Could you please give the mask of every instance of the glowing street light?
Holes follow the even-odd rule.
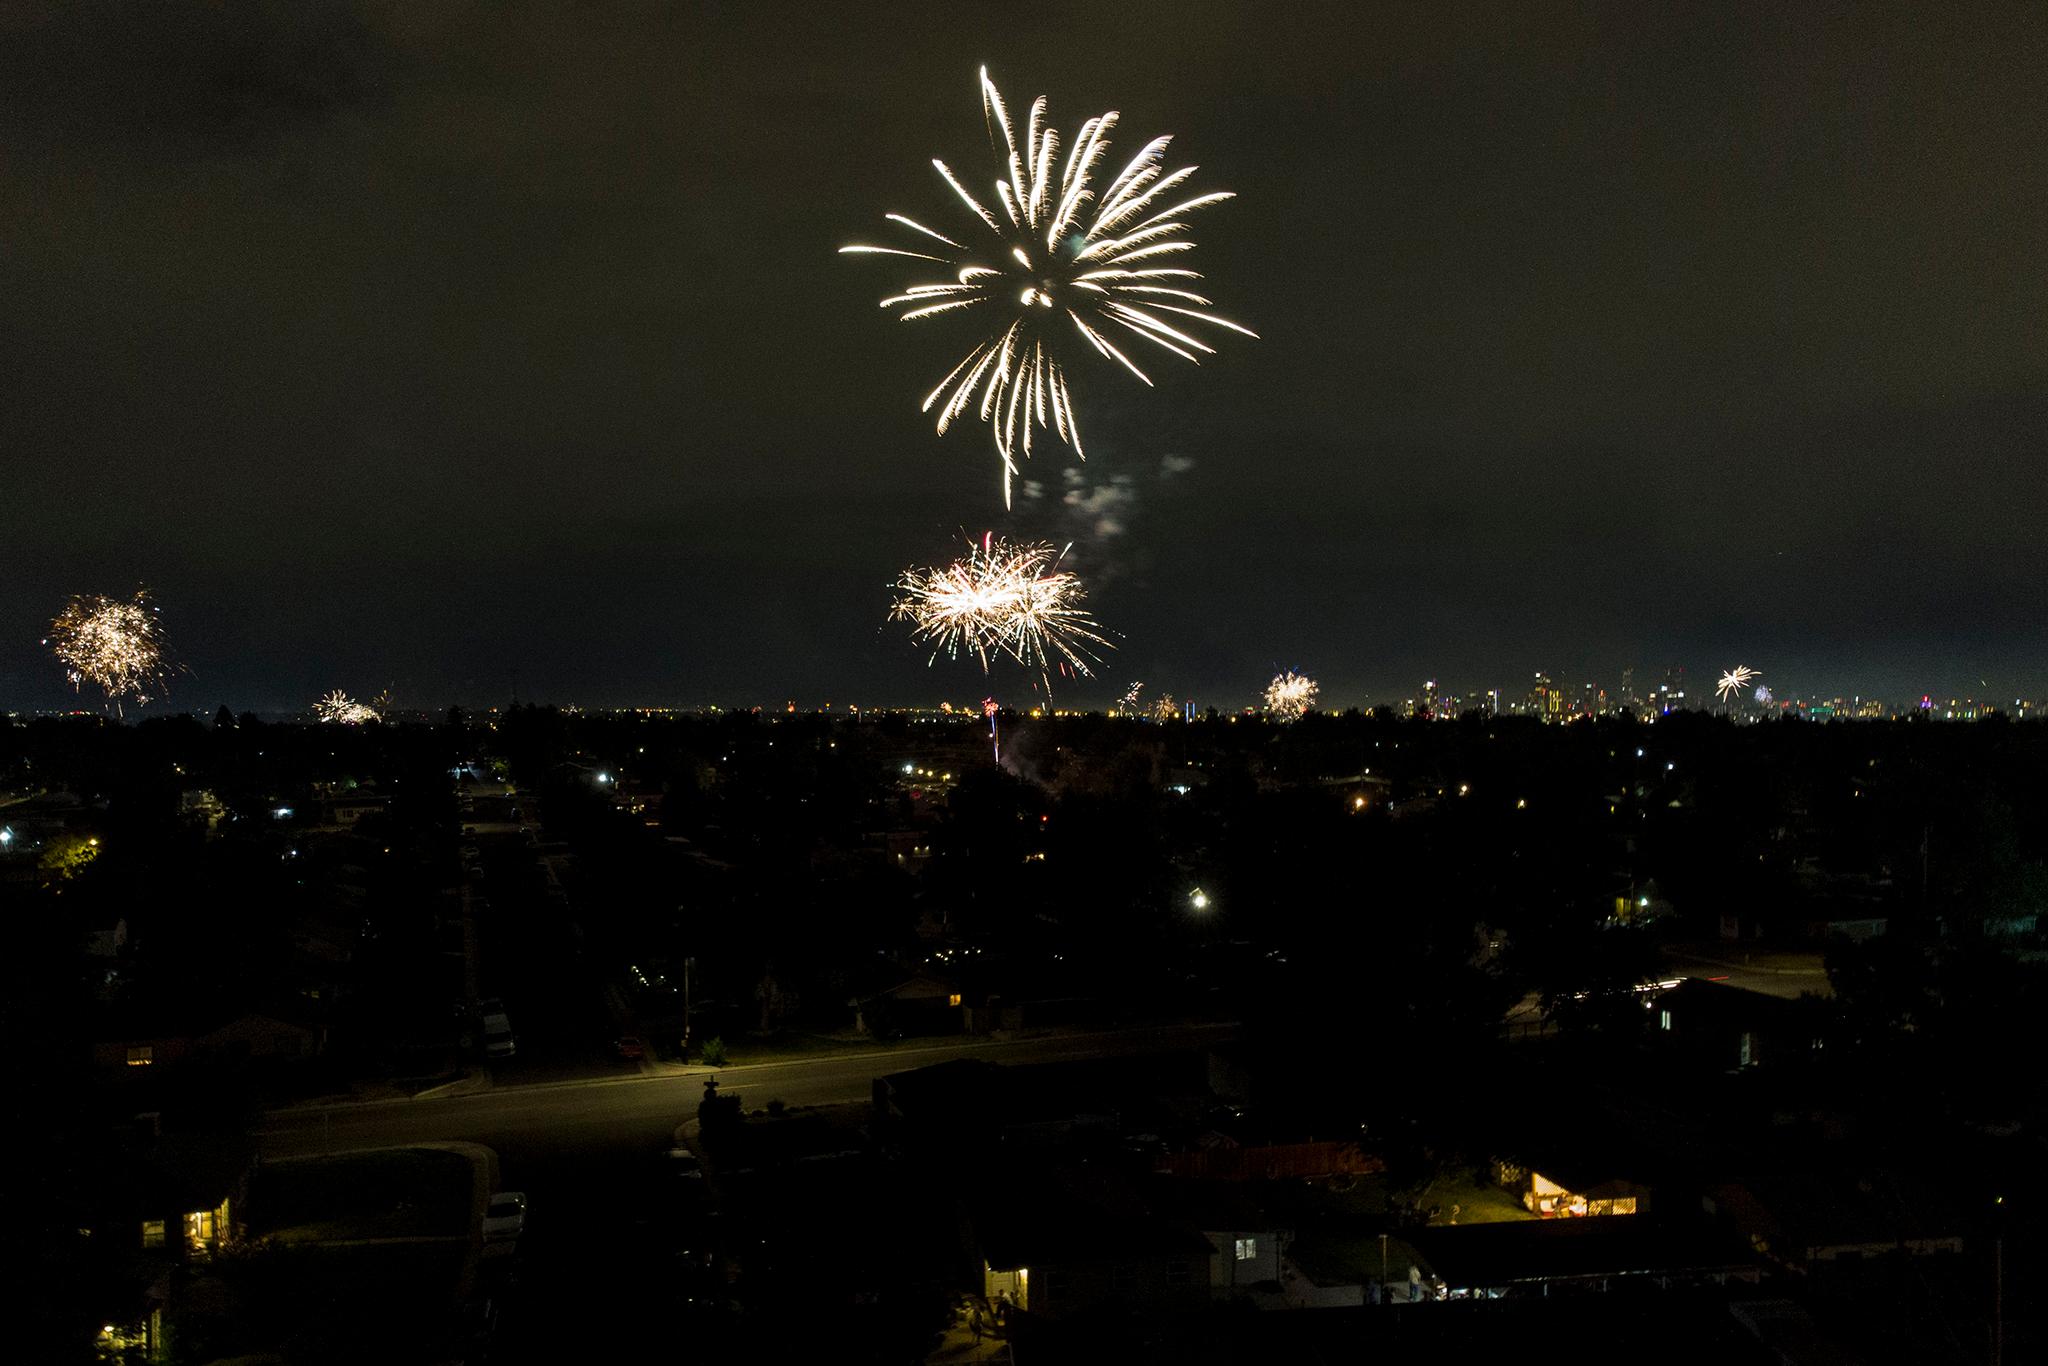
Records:
[[[1210,906],[1210,899],[1203,890],[1198,887],[1193,890],[1189,901],[1195,911],[1204,911]]]

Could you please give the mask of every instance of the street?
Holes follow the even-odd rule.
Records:
[[[748,1108],[759,1108],[775,1098],[795,1106],[867,1101],[873,1077],[958,1058],[1027,1063],[1172,1051],[1227,1041],[1236,1035],[1235,1024],[1208,1024],[1057,1035],[1016,1041],[958,1040],[873,1053],[715,1069],[695,1068],[684,1074],[606,1078],[524,1085],[463,1096],[302,1107],[268,1113],[256,1136],[264,1156],[281,1157],[436,1140],[468,1140],[498,1149],[505,1163],[505,1185],[517,1184],[519,1155],[530,1150],[571,1152],[582,1146],[605,1149],[630,1140],[653,1150],[667,1147],[675,1126],[695,1113],[705,1079],[715,1076],[723,1093],[742,1095]]]
[[[867,1102],[873,1077],[958,1058],[1024,1063],[1168,1052],[1229,1041],[1236,1025],[1178,1025],[999,1042],[951,1040],[866,1054],[657,1075],[536,1083],[460,1096],[299,1108],[268,1113],[255,1136],[267,1159],[453,1139],[484,1144],[500,1155],[500,1187],[525,1192],[530,1200],[515,1288],[499,1295],[492,1362],[626,1360],[689,1351],[719,1359],[728,1344],[774,1328],[701,1310],[687,1315],[679,1250],[708,1236],[701,1211],[675,1199],[677,1179],[665,1154],[677,1125],[694,1114],[708,1076],[752,1110],[778,1099],[793,1106]],[[859,1245],[859,1230],[848,1230],[849,1247]]]

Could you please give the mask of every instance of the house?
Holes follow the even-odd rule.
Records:
[[[317,1056],[324,1050],[325,1030],[320,1026],[266,1010],[189,1017],[181,1021],[137,1013],[113,1020],[92,1046],[94,1065],[109,1070],[140,1070],[174,1065],[195,1060],[275,1063],[303,1061]]]
[[[1208,1305],[1213,1289],[1209,1264],[1215,1253],[1209,1238],[1153,1214],[1127,1189],[1077,1169],[1053,1169],[1010,1181],[982,1195],[970,1210],[969,1223],[982,1268],[984,1297],[990,1302],[1053,1322],[1097,1310],[1119,1310],[1144,1315],[1191,1313]]]
[[[1499,1184],[1518,1195],[1524,1208],[1541,1219],[1556,1219],[1649,1214],[1651,1187],[1622,1174],[1622,1169],[1606,1158],[1583,1154],[1550,1154],[1534,1160],[1542,1165],[1505,1160],[1494,1162],[1494,1175]]]
[[[1963,1248],[1961,1216],[1954,1206],[1928,1184],[1901,1170],[1835,1165],[1783,1170],[1721,1184],[1703,1196],[1702,1208],[1747,1240],[1757,1252],[1789,1270],[1802,1274],[1839,1269],[1874,1257],[1960,1254]]]
[[[1212,1299],[1246,1298],[1255,1292],[1278,1291],[1285,1275],[1284,1256],[1294,1232],[1276,1219],[1249,1186],[1242,1183],[1188,1180],[1161,1175],[1140,1188],[1148,1209],[1160,1218],[1201,1233],[1211,1247],[1208,1282]]]
[[[367,816],[382,814],[387,808],[387,800],[380,796],[355,794],[330,799],[323,804],[323,824],[330,826],[352,827]]]
[[[1803,1003],[1699,978],[1685,978],[1654,1001],[1658,1039],[1671,1049],[1712,1070],[1727,1071],[1806,1058],[1822,1045],[1822,1023]]]
[[[1325,1178],[1341,1175],[1370,1175],[1385,1170],[1384,1160],[1364,1152],[1356,1142],[1347,1140],[1243,1145],[1226,1139],[1215,1144],[1164,1156],[1160,1168],[1175,1175],[1197,1179],[1241,1182]]]
[[[1428,1265],[1443,1297],[1489,1299],[1530,1295],[1547,1296],[1560,1289],[1612,1290],[1639,1283],[1661,1287],[1757,1283],[1764,1271],[1759,1259],[1726,1231],[1702,1220],[1671,1221],[1633,1215],[1599,1219],[1546,1220],[1429,1227],[1405,1235]]]
[[[1142,1110],[1169,1111],[1212,1103],[1207,1056],[1194,1052],[1142,1058],[1089,1059],[1021,1066],[962,1059],[879,1078],[873,1082],[873,1134],[884,1145],[951,1164],[972,1165],[999,1153],[1009,1155],[1052,1148],[1101,1146],[1123,1134],[1126,1113]]]
[[[963,989],[959,983],[929,971],[912,970],[887,987],[848,999],[854,1014],[855,1029],[862,1034],[899,1035],[931,1035],[960,1032],[965,1021]]]
[[[86,1194],[93,1240],[104,1247],[137,1251],[146,1259],[175,1262],[205,1260],[242,1237],[250,1181],[256,1166],[253,1148],[244,1141],[208,1135],[157,1135],[155,1115],[139,1116],[137,1137],[117,1146],[107,1160],[104,1178]]]

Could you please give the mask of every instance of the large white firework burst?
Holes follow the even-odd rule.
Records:
[[[1738,696],[1760,675],[1760,671],[1744,666],[1737,666],[1722,675],[1716,685],[1716,691],[1723,702],[1727,701],[1731,695]]]
[[[1078,342],[1122,365],[1148,386],[1153,382],[1114,339],[1135,337],[1192,362],[1214,349],[1186,329],[1197,322],[1256,337],[1248,328],[1206,311],[1211,301],[1185,286],[1202,277],[1179,262],[1191,247],[1184,216],[1234,196],[1222,191],[1182,198],[1173,193],[1196,171],[1193,166],[1167,172],[1161,159],[1171,139],[1164,135],[1146,143],[1105,187],[1096,188],[1094,177],[1120,115],[1113,110],[1084,122],[1062,161],[1058,131],[1046,124],[1046,99],[1036,98],[1025,121],[1021,146],[1006,106],[984,67],[979,74],[984,111],[1007,174],[994,182],[996,212],[977,199],[942,160],[932,165],[992,237],[971,245],[894,212],[886,218],[917,235],[919,250],[855,244],[840,251],[909,257],[947,267],[950,277],[914,284],[880,301],[906,321],[974,308],[997,315],[989,332],[925,398],[922,411],[936,413],[939,434],[968,410],[991,425],[1002,465],[1004,502],[1009,506],[1017,455],[1030,456],[1035,432],[1046,432],[1085,458],[1064,359]]]
[[[381,720],[380,714],[373,706],[354,700],[337,688],[314,703],[314,713],[320,722],[356,725]]]
[[[1267,712],[1285,723],[1297,720],[1313,708],[1319,692],[1319,685],[1311,678],[1289,670],[1276,675],[1269,683],[1264,694],[1264,705]]]
[[[74,690],[91,681],[116,705],[125,697],[146,705],[152,693],[161,691],[168,673],[157,613],[147,589],[138,588],[130,599],[117,599],[98,594],[74,595],[51,623],[45,642],[62,663]]]
[[[1082,677],[1090,676],[1094,646],[1114,648],[1082,604],[1086,591],[1077,575],[1059,567],[1063,552],[1044,542],[1013,544],[990,534],[969,545],[969,554],[945,566],[908,568],[896,584],[900,595],[891,607],[891,618],[911,621],[915,640],[949,656],[972,655],[987,671],[994,656],[1005,655],[1044,674],[1061,665]]]

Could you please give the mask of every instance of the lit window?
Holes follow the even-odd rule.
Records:
[[[1235,1260],[1240,1261],[1248,1261],[1257,1258],[1257,1241],[1255,1237],[1248,1237],[1235,1239]]]
[[[126,1065],[133,1067],[150,1066],[153,1062],[153,1046],[144,1045],[140,1046],[131,1046],[126,1049]]]
[[[1672,1028],[1672,1018],[1670,1010],[1665,1009],[1660,1011],[1660,1028],[1665,1031],[1670,1031]]]
[[[146,1248],[160,1248],[164,1246],[166,1237],[166,1220],[147,1220],[142,1222],[142,1245]]]
[[[949,1007],[958,1007],[962,1005],[962,995],[959,993],[950,993],[948,999],[948,1003]]]

